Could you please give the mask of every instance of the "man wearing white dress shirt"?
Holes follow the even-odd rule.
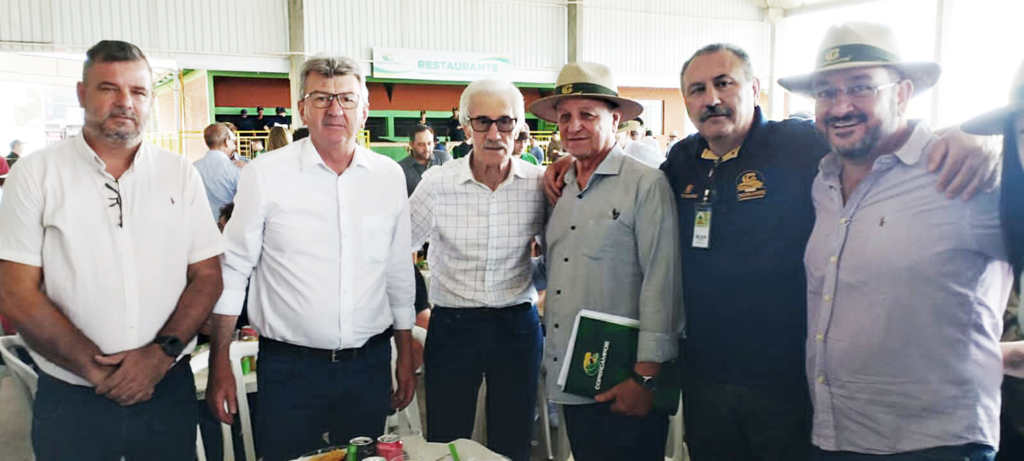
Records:
[[[443,442],[471,437],[479,386],[486,375],[487,383],[487,436],[489,448],[516,461],[528,460],[542,344],[539,319],[534,306],[538,295],[532,283],[531,241],[542,233],[546,217],[546,203],[541,184],[543,169],[511,156],[519,131],[525,128],[523,95],[512,83],[498,80],[481,80],[471,83],[460,97],[460,119],[471,135],[473,149],[471,154],[426,171],[411,198],[413,252],[419,249],[428,237],[431,243],[428,261],[432,274],[429,295],[433,308],[424,358],[427,399],[427,435],[431,441]]]
[[[196,423],[194,378],[188,363],[196,331],[208,316],[222,288],[218,256],[224,249],[197,172],[184,157],[143,142],[141,135],[153,103],[152,72],[144,55],[135,45],[118,41],[102,41],[89,50],[77,92],[86,117],[82,133],[20,160],[19,168],[10,175],[0,217],[0,313],[12,321],[24,338],[40,371],[34,408],[32,438],[36,459],[189,459],[195,456]]]
[[[308,60],[301,71],[299,113],[311,136],[259,157],[242,170],[233,216],[225,228],[227,247],[223,263],[225,291],[214,310],[210,382],[207,401],[211,410],[221,421],[231,423],[236,401],[228,354],[236,316],[240,313],[250,275],[248,317],[261,336],[257,375],[260,397],[260,414],[257,420],[261,456],[268,461],[292,459],[325,445],[322,435],[327,431],[331,445],[344,445],[355,436],[380,436],[390,409],[406,407],[416,387],[411,357],[411,328],[414,322],[414,279],[410,267],[410,221],[404,174],[396,162],[355,144],[368,115],[368,92],[358,64],[347,58],[317,57]],[[397,389],[391,393],[391,335],[397,344]]]

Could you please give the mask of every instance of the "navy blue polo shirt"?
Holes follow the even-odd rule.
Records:
[[[757,107],[750,132],[736,155],[723,155],[717,164],[714,156],[702,155],[708,144],[697,133],[675,143],[662,167],[676,195],[679,213],[687,326],[682,352],[687,376],[714,382],[766,389],[805,390],[804,357],[806,330],[806,284],[802,257],[815,220],[810,189],[821,159],[830,150],[811,122],[797,120],[765,121]],[[705,188],[711,190],[712,213],[709,249],[692,247],[696,205],[703,201]]]

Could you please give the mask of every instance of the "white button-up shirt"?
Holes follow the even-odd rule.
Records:
[[[542,189],[543,169],[513,157],[509,176],[495,191],[475,180],[470,167],[470,155],[427,170],[411,198],[413,251],[417,251],[429,236],[428,262],[431,272],[430,301],[439,307],[505,307],[526,302],[536,302],[537,294],[532,282],[531,240],[543,233],[546,218],[547,202]]]
[[[44,291],[54,305],[106,355],[140,347],[150,343],[174,311],[186,283],[187,266],[223,253],[223,242],[211,214],[199,174],[184,157],[146,143],[141,145],[131,166],[117,181],[105,170],[105,165],[79,134],[22,159],[7,179],[6,196],[0,209],[0,259],[43,268]],[[86,381],[32,351],[33,357],[44,372],[69,383],[88,386]],[[106,185],[118,190],[122,202],[120,210],[115,201],[119,194]],[[193,342],[184,352],[190,354]]]
[[[349,167],[340,176],[328,167],[308,138],[258,157],[242,170],[233,215],[225,229],[227,248],[223,261],[224,291],[213,312],[225,315],[238,315],[241,311],[249,275],[253,275],[249,290],[248,315],[253,325],[262,336],[292,344],[321,349],[359,348],[371,337],[391,327],[401,330],[411,329],[415,316],[414,305],[415,289],[409,239],[409,213],[404,174],[395,161],[358,146]]]

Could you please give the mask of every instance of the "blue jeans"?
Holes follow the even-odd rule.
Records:
[[[580,461],[619,460],[642,461],[664,461],[669,422],[668,415],[651,413],[643,417],[638,417],[615,414],[610,411],[611,403],[600,403],[583,405],[565,405],[564,409],[566,428],[574,459]]]
[[[433,442],[449,442],[457,438],[471,438],[479,387],[483,379],[487,379],[486,409],[488,446],[492,450],[516,461],[528,461],[543,342],[539,318],[535,309],[527,304],[500,309],[480,308],[435,308],[432,312],[424,355],[426,397],[427,401],[427,438]]]
[[[43,373],[39,374],[38,389],[33,409],[32,442],[36,459],[42,461],[76,459],[115,461],[124,456],[126,460],[190,460],[195,458],[197,413],[194,378],[186,359],[172,367],[157,385],[151,400],[125,407],[101,395],[96,395],[93,387],[72,385]]]
[[[386,417],[390,413],[391,369],[391,350],[389,341],[365,346],[365,353],[354,358],[333,363],[321,356],[285,354],[264,346],[265,341],[261,341],[257,370],[260,410],[255,422],[261,454],[266,461],[278,461],[295,459],[307,452],[328,446],[323,439],[324,432],[330,433],[330,445],[347,445],[350,439],[360,436],[378,437],[383,433]]]
[[[872,455],[848,452],[834,452],[822,450],[816,446],[812,448],[811,461],[995,461],[996,450],[988,445],[980,444],[968,444],[964,445],[938,447],[924,450],[886,455]]]

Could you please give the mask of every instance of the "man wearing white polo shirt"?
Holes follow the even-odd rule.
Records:
[[[153,103],[152,71],[140,49],[121,41],[102,41],[89,50],[77,94],[86,116],[82,133],[20,160],[21,166],[9,176],[0,217],[0,313],[11,320],[24,338],[41,372],[33,412],[33,443],[36,459],[142,459],[177,460],[193,458],[196,424],[194,380],[188,362],[196,331],[208,316],[222,289],[218,255],[224,250],[199,175],[186,158],[143,142],[141,134]]]
[[[261,336],[257,376],[260,398],[260,417],[256,420],[261,456],[268,461],[289,460],[324,446],[323,433],[328,432],[331,445],[344,445],[355,436],[380,436],[390,409],[408,406],[416,386],[411,351],[415,290],[410,261],[410,219],[405,177],[398,164],[356,144],[356,136],[368,117],[368,92],[358,64],[348,58],[314,57],[302,66],[298,111],[311,136],[259,157],[242,170],[232,218],[225,228],[227,249],[223,262],[225,291],[215,308],[208,404],[220,421],[231,423],[236,402],[228,352],[236,317],[241,311],[250,274],[248,317]],[[391,335],[397,344],[397,389],[391,393]]]

